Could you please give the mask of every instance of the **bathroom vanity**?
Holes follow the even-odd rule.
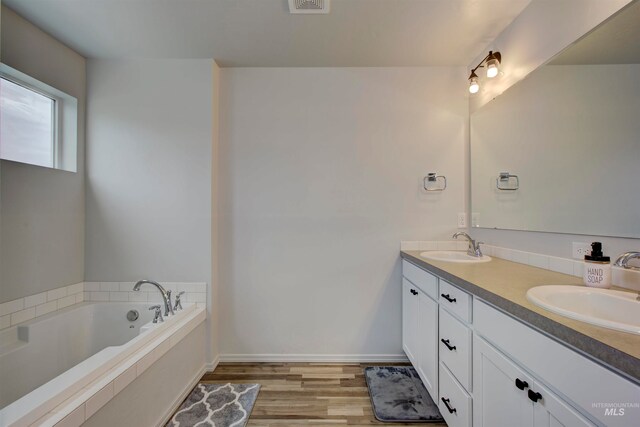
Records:
[[[402,334],[403,348],[439,408],[449,427],[576,426],[640,426],[640,335],[610,330],[556,315],[530,303],[525,296],[528,289],[542,285],[579,285],[579,278],[495,258],[488,263],[466,264],[427,260],[419,256],[420,251],[402,251]]]

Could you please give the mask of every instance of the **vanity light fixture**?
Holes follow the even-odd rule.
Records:
[[[500,52],[489,51],[489,53],[476,67],[471,70],[471,73],[468,79],[469,81],[469,92],[473,94],[477,93],[479,90],[479,86],[478,77],[476,73],[476,69],[486,67],[486,74],[487,78],[493,78],[497,76],[499,72],[499,66],[501,62],[501,56]]]

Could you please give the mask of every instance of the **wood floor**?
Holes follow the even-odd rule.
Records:
[[[270,363],[222,363],[213,372],[205,374],[201,381],[205,383],[261,383],[261,389],[249,420],[248,426],[279,426],[286,427],[311,425],[316,426],[332,426],[339,425],[360,426],[381,425],[392,426],[416,424],[400,424],[380,423],[374,417],[364,377],[363,368],[372,364]],[[431,426],[446,427],[446,424],[430,424]]]

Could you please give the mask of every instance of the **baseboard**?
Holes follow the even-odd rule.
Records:
[[[205,366],[206,372],[213,372],[220,362],[220,356],[216,356],[216,358],[211,362],[206,363]]]
[[[309,362],[348,363],[394,362],[407,362],[408,360],[405,354],[223,354],[219,356],[219,362],[252,362],[256,363],[263,362]]]
[[[198,372],[187,385],[180,394],[169,407],[169,411],[164,414],[160,420],[161,421],[155,425],[164,426],[170,419],[170,418],[179,406],[189,394],[198,383],[204,374],[207,370],[207,365],[209,364],[204,364],[199,370]]]

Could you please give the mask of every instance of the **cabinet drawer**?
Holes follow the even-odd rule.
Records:
[[[441,307],[439,314],[439,355],[440,361],[446,365],[454,376],[466,390],[471,391],[472,338],[471,330]]]
[[[402,264],[403,276],[419,288],[425,293],[437,301],[438,298],[438,278],[430,273],[427,272],[407,261],[403,260]]]
[[[441,362],[439,375],[440,379],[440,397],[438,401],[438,406],[441,414],[444,418],[448,427],[471,427],[471,415],[472,402],[471,398],[461,386],[457,382],[445,366]]]
[[[441,307],[445,307],[450,312],[457,316],[465,322],[471,323],[471,307],[472,299],[469,294],[443,280],[440,280],[440,296],[439,300]]]

